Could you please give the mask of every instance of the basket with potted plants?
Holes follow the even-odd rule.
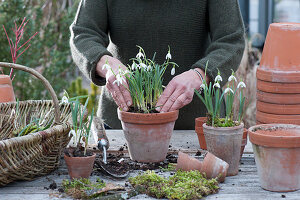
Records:
[[[132,58],[132,64],[128,66],[126,70],[119,68],[118,72],[114,72],[107,62],[103,65],[103,69],[111,70],[116,77],[116,81],[114,83],[119,85],[122,84],[130,93],[133,102],[133,106],[127,112],[118,107],[118,117],[121,121],[123,129],[128,146],[130,157],[133,160],[141,162],[158,162],[163,161],[166,157],[170,140],[174,127],[175,122],[178,117],[178,110],[164,113],[159,113],[155,110],[158,99],[163,91],[163,76],[168,67],[172,67],[171,74],[175,75],[175,67],[179,66],[175,63],[170,61],[171,57],[170,48],[166,56],[166,59],[162,65],[155,62],[155,53],[152,59],[147,58],[143,48],[138,46],[139,50],[136,58]],[[122,83],[127,80],[128,88]]]
[[[205,105],[207,110],[207,118],[206,123],[203,124],[203,130],[205,137],[207,148],[207,150],[228,163],[229,167],[227,174],[228,176],[232,176],[238,174],[238,170],[244,125],[242,121],[245,104],[245,97],[243,94],[243,90],[246,86],[243,81],[238,82],[233,71],[231,75],[228,79],[228,84],[226,89],[222,92],[220,84],[223,80],[219,71],[213,82],[207,83],[206,78],[201,86],[203,92],[202,96],[198,91],[194,90],[197,95]],[[237,96],[239,100],[239,109],[238,116],[234,118],[233,111],[233,104],[235,96]],[[225,117],[221,117],[221,106],[224,102],[225,99]],[[206,69],[205,74],[206,76]]]

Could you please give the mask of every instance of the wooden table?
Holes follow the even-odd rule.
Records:
[[[295,192],[283,193],[271,192],[264,190],[260,187],[259,181],[250,142],[248,142],[240,166],[240,171],[237,176],[227,177],[224,183],[220,184],[220,189],[219,193],[207,197],[204,199],[239,200],[256,200],[291,199],[300,200],[300,190]],[[54,172],[46,176],[38,178],[33,181],[22,181],[11,183],[4,187],[0,188],[0,200],[23,200],[28,199],[32,200],[51,199],[72,199],[67,197],[62,197],[57,190],[47,190],[43,188],[49,186],[53,179],[59,186],[63,179],[68,179],[67,170],[63,160],[62,161],[61,166]],[[171,145],[170,152],[177,152],[179,149],[192,155],[194,155],[199,149],[199,144],[195,131],[174,131],[171,141]],[[109,151],[113,153],[118,151],[120,147],[125,144],[124,136],[121,130],[111,130],[107,132],[111,146]],[[106,182],[111,182],[116,184],[125,185],[125,180],[114,180],[104,176],[99,177]],[[130,199],[154,199],[143,195],[139,195],[137,196]],[[94,176],[90,178],[94,181],[97,177]],[[130,176],[134,175],[138,172],[132,172]]]

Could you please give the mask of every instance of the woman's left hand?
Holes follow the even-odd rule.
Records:
[[[157,106],[156,110],[159,112],[168,112],[180,109],[181,108],[188,104],[192,101],[194,93],[194,89],[198,90],[201,86],[202,82],[200,78],[196,72],[192,70],[190,70],[185,72],[174,77],[169,83],[161,95],[156,105]],[[197,68],[197,69],[202,75],[204,77],[203,72],[201,69]]]

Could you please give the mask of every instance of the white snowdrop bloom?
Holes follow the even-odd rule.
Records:
[[[206,85],[202,83],[200,87],[200,88],[204,90],[206,87]]]
[[[144,54],[141,52],[139,52],[136,56],[136,58],[144,58]]]
[[[147,65],[143,63],[141,63],[140,66],[142,68],[145,70],[147,69]]]
[[[235,76],[233,75],[232,75],[228,78],[228,82],[231,82],[233,79],[236,83],[237,81],[237,80]]]
[[[148,65],[146,70],[149,71],[151,71],[152,70],[152,66],[150,65]]]
[[[118,86],[124,82],[122,81],[125,81],[124,77],[119,74],[117,74],[116,76],[116,80],[112,83],[115,84],[116,82]]]
[[[224,92],[225,94],[229,92],[234,93],[234,92],[231,88],[227,87],[229,88],[226,88]]]
[[[175,67],[173,67],[171,71],[171,75],[174,75],[175,73]]]
[[[71,131],[70,129],[69,136],[69,137],[74,136],[76,135],[75,131],[72,129]]]
[[[133,64],[131,66],[131,70],[133,70],[137,69],[137,65],[134,61]]]
[[[68,103],[68,98],[65,96],[64,95],[61,101],[63,103]]]
[[[215,87],[220,88],[220,84],[218,83],[214,83],[213,87]]]
[[[166,59],[171,59],[172,57],[169,51],[166,56]]]
[[[221,82],[222,81],[222,77],[219,75],[218,74],[215,78],[215,82],[219,82],[220,81]]]
[[[102,70],[106,69],[109,70],[111,69],[110,65],[109,65],[106,63],[102,66]]]
[[[242,87],[240,88],[246,88],[246,86],[244,82],[243,81],[239,82],[239,83],[237,87],[238,88]]]

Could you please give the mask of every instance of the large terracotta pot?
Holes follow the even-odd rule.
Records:
[[[275,104],[258,101],[257,100],[256,106],[257,110],[264,113],[276,114],[281,115],[300,115],[300,104],[289,105],[283,104]]]
[[[64,155],[64,158],[68,169],[69,175],[71,179],[77,178],[89,178],[93,169],[94,162],[95,160],[96,154],[91,155],[93,156],[81,157],[70,157],[66,155]]]
[[[300,125],[300,115],[282,115],[266,113],[258,111],[256,113],[256,120],[264,124],[277,123],[292,124],[296,124]]]
[[[294,191],[300,189],[300,169],[299,171],[300,163],[300,126],[284,124],[266,124],[262,125],[257,125],[249,128],[249,137],[252,144],[254,154],[261,187],[267,190],[281,192]]]
[[[295,83],[300,83],[300,58],[299,54],[300,48],[300,23],[274,23],[269,26],[268,33],[266,39],[262,56],[260,63],[260,66],[257,70],[257,79],[272,82]]]
[[[195,119],[195,132],[197,133],[198,139],[200,146],[200,148],[206,150],[207,148],[205,139],[203,131],[203,125],[205,122],[207,118],[208,117],[199,117]]]
[[[242,122],[239,126],[233,127],[216,127],[208,126],[205,124],[203,124],[203,129],[206,141],[207,146],[207,150],[219,158],[223,160],[229,164],[229,168],[227,174],[227,176],[233,176],[238,174],[238,170],[240,158],[242,139],[243,135],[244,125]]]
[[[128,146],[129,154],[131,159],[141,162],[158,162],[163,161],[166,157],[169,145],[170,140],[174,127],[175,122],[178,117],[178,111],[174,111],[165,113],[153,113],[149,114],[139,113],[126,112],[118,110],[118,117],[121,121],[123,130]]]
[[[257,100],[263,102],[277,104],[286,104],[291,105],[296,104],[300,104],[300,94],[281,94],[271,93],[263,92],[258,90],[257,93]]]
[[[0,103],[10,102],[14,102],[15,101],[15,97],[13,89],[12,82],[9,76],[7,75],[0,75]]]
[[[271,82],[263,81],[258,79],[256,84],[259,91],[271,93],[288,94],[299,94],[300,92],[300,90],[299,83],[283,83]]]

